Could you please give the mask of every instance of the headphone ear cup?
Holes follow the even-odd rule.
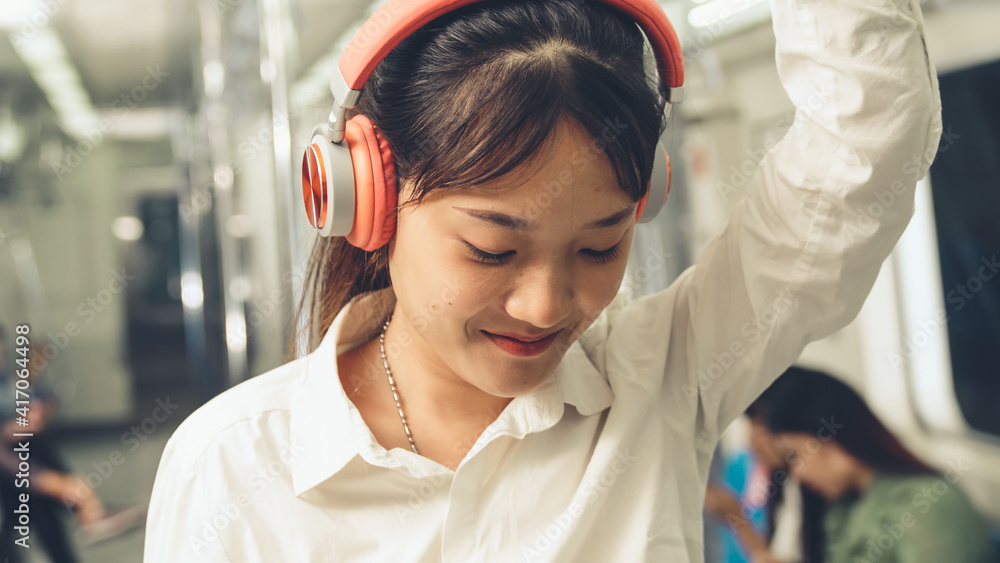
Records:
[[[346,143],[340,145],[332,143],[321,135],[314,135],[312,142],[304,152],[302,166],[302,187],[306,216],[311,226],[323,237],[344,236],[351,230],[354,223],[355,205],[355,175],[352,169],[352,158]]]
[[[328,202],[330,185],[327,174],[328,163],[323,152],[323,144],[329,141],[317,136],[306,150],[302,161],[302,183],[303,197],[307,219],[314,228],[320,230],[327,226]]]
[[[353,225],[349,232],[345,235],[349,243],[362,249],[367,243],[371,232],[373,217],[375,182],[372,157],[364,126],[355,118],[346,122],[344,142],[350,151],[351,166],[354,178],[353,187],[355,195],[355,203],[353,221]]]
[[[664,202],[665,202],[670,192],[672,184],[672,171],[670,158],[668,153],[664,149],[664,155],[666,159],[667,173],[667,182],[666,193],[664,196]]]
[[[377,130],[367,116],[357,115],[346,123],[347,129],[356,131],[356,138],[350,143],[353,165],[355,169],[357,202],[355,226],[347,236],[348,241],[353,245],[367,251],[374,251],[390,240],[394,232],[397,191],[394,161],[388,142]],[[361,177],[367,181],[360,182]]]
[[[395,159],[388,141],[378,130],[373,127],[377,143],[380,160],[383,182],[384,207],[377,209],[373,224],[372,238],[370,244],[374,250],[388,243],[392,238],[395,232],[397,216],[398,196],[398,186],[395,165]]]
[[[641,218],[648,200],[649,192],[649,187],[647,187],[647,191],[645,195],[638,201],[637,206],[636,216],[637,222]]]
[[[670,191],[671,177],[671,170],[669,156],[662,142],[657,144],[652,174],[646,195],[640,200],[637,212],[639,216],[638,222],[644,223],[652,220],[659,212],[663,206]]]

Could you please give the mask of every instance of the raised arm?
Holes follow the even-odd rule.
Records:
[[[669,289],[628,306],[609,320],[607,369],[641,360],[640,365],[665,366],[664,378],[651,377],[651,392],[660,393],[673,421],[689,427],[678,429],[711,441],[799,355],[806,344],[845,326],[857,314],[881,267],[912,215],[914,184],[925,174],[935,154],[941,133],[940,104],[935,71],[925,51],[922,19],[917,0],[772,0],[778,74],[796,109],[795,120],[785,137],[764,157],[750,183],[747,197],[736,207],[723,230],[709,243],[696,262]],[[648,350],[651,337],[668,339],[661,358]]]

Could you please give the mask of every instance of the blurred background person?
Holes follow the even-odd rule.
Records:
[[[724,462],[724,475],[734,473],[725,483],[710,483],[706,495],[706,511],[729,529],[742,552],[738,554],[731,549],[722,561],[747,561],[751,563],[814,563],[823,561],[824,543],[822,524],[826,503],[822,497],[803,485],[789,473],[789,467],[778,451],[775,440],[766,423],[772,399],[777,389],[788,384],[788,377],[784,374],[744,411],[749,424],[748,442],[749,464],[738,451],[731,462]],[[744,475],[739,475],[742,468]]]
[[[3,445],[0,449],[0,497],[3,507],[3,524],[0,533],[0,553],[6,561],[20,562],[29,551],[13,543],[20,537],[17,530],[14,509],[22,505],[20,495],[27,492],[30,496],[28,506],[33,529],[37,529],[43,548],[52,560],[60,563],[77,561],[66,520],[69,515],[68,506],[80,506],[79,515],[83,523],[98,519],[100,515],[100,506],[95,495],[78,496],[78,485],[87,486],[70,478],[68,470],[48,444],[43,432],[49,406],[48,394],[44,388],[30,385],[25,391],[30,398],[22,426],[15,423],[17,399],[15,371],[7,369],[7,362],[4,353],[6,346],[6,330],[0,325],[0,423],[2,423]],[[33,471],[27,480],[16,480],[20,461],[12,449],[18,445],[18,440],[28,445]],[[35,365],[38,356],[33,349],[27,356],[28,382],[35,382],[40,368]],[[13,433],[31,433],[36,435],[28,440],[14,436]],[[37,541],[28,541],[33,546]]]
[[[825,517],[826,563],[851,563],[879,561],[883,563],[988,563],[996,561],[987,526],[959,487],[955,474],[940,474],[913,455],[879,420],[851,387],[825,373],[794,367],[782,376],[782,384],[773,392],[767,423],[772,433],[781,459],[786,460],[794,477],[827,499],[830,504]]]
[[[137,507],[107,509],[85,479],[76,475],[60,453],[55,442],[47,431],[47,423],[58,405],[57,397],[43,375],[48,362],[43,352],[46,341],[41,339],[29,345],[26,361],[27,378],[15,377],[21,365],[9,369],[5,351],[7,338],[5,328],[0,324],[0,420],[5,446],[0,449],[0,500],[3,506],[3,527],[0,531],[0,554],[7,562],[23,561],[27,550],[15,546],[14,542],[18,537],[12,517],[14,508],[21,505],[20,494],[28,492],[31,528],[38,531],[40,542],[28,541],[29,545],[40,544],[53,562],[70,563],[78,560],[67,521],[74,516],[79,525],[80,541],[88,544],[107,539],[139,525],[145,513]],[[28,479],[17,479],[20,459],[13,449],[22,443],[30,453]],[[24,379],[29,383],[23,390],[25,395],[17,395],[16,379]],[[29,397],[26,411],[14,410],[24,396]],[[19,437],[14,434],[33,434],[29,437]],[[26,412],[22,420],[20,412]]]

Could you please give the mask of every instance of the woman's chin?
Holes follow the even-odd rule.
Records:
[[[499,374],[495,371],[495,377],[491,378],[479,385],[480,389],[489,394],[497,397],[512,398],[529,394],[543,386],[551,374],[553,370],[539,370],[525,371],[512,369],[510,370],[500,370]],[[497,368],[493,367],[492,371]]]

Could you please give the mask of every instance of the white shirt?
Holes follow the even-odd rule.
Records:
[[[806,343],[831,333],[853,319],[912,213],[914,184],[929,168],[942,130],[935,72],[925,53],[919,4],[914,0],[773,0],[779,76],[797,109],[795,125],[759,165],[746,198],[734,210],[725,228],[668,290],[628,303],[617,299],[568,351],[551,378],[537,391],[515,398],[479,438],[455,472],[407,450],[381,448],[339,384],[336,355],[377,335],[382,319],[375,314],[378,299],[394,299],[390,290],[362,297],[341,312],[315,352],[234,387],[205,404],[180,426],[166,447],[157,473],[148,519],[144,562],[464,562],[468,561],[701,562],[703,558],[702,506],[710,459],[720,432],[799,355]]]
[[[804,547],[802,539],[803,521],[803,500],[801,492],[801,484],[794,478],[788,477],[782,484],[783,493],[782,500],[774,515],[774,531],[768,547],[771,555],[776,559],[784,563],[798,563],[805,560]]]

